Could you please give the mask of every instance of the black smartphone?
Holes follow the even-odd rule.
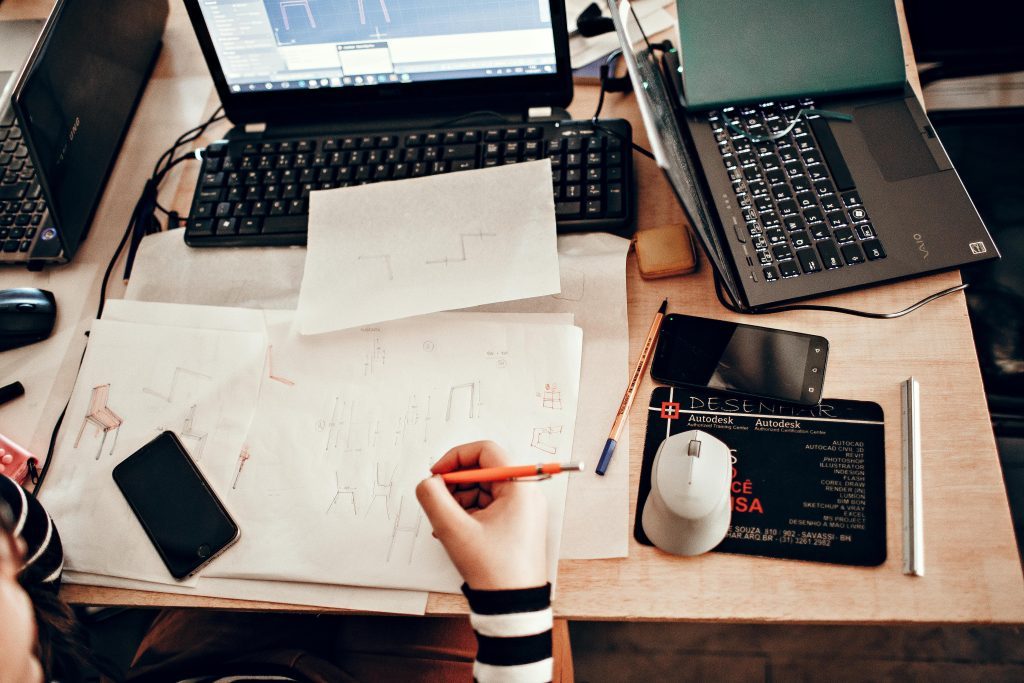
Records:
[[[174,433],[165,431],[112,469],[113,478],[173,577],[180,580],[189,577],[238,540],[241,532]]]
[[[823,337],[755,326],[675,314],[669,314],[663,320],[651,367],[651,374],[654,379],[667,384],[705,387],[807,405],[817,404],[821,398],[828,353],[828,341]]]

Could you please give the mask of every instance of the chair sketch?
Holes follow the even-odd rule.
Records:
[[[110,451],[112,454],[116,446],[117,437],[120,427],[125,420],[108,407],[107,403],[109,395],[110,384],[105,384],[96,387],[92,390],[88,410],[84,418],[78,435],[75,442],[74,448],[78,448],[86,426],[91,423],[103,431],[103,437],[95,459],[100,460],[108,433],[114,430],[114,436]]]
[[[296,8],[300,9],[304,9],[311,29],[316,29],[317,25],[308,0],[281,0],[280,5],[280,10],[285,30],[291,30],[290,20],[288,10]]]
[[[364,0],[357,0],[360,18],[360,22],[362,25],[366,25],[366,15],[364,3]],[[391,23],[390,13],[385,3],[385,0],[379,0],[380,6],[386,23]]]
[[[178,437],[183,439],[188,438],[196,441],[196,452],[192,454],[197,460],[201,460],[203,455],[208,435],[208,433],[200,433],[193,430],[195,415],[198,406],[194,403],[190,408],[189,412],[183,423],[183,427]]]
[[[404,495],[400,502],[399,510],[395,520],[393,531],[387,554],[386,561],[390,563],[396,545],[400,534],[411,535],[412,539],[409,546],[407,563],[411,564],[416,541],[422,520],[418,504],[408,504]]]
[[[335,471],[336,492],[326,512],[329,515],[341,496],[345,495],[349,496],[352,506],[353,514],[358,516],[355,493],[359,490],[355,487],[349,486],[342,486],[337,471]]]
[[[376,475],[374,489],[369,503],[366,509],[366,516],[368,516],[375,502],[379,497],[384,499],[385,512],[388,519],[391,519],[390,510],[390,497],[392,493],[394,477],[397,470],[397,465],[388,476],[383,464],[378,462],[376,468]]]

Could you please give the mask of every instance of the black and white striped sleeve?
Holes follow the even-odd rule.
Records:
[[[462,589],[468,599],[471,611],[470,620],[478,641],[478,650],[474,668],[474,679],[483,683],[545,683],[551,681],[553,672],[552,643],[553,616],[550,604],[551,584],[534,588],[497,591],[477,591],[464,584]]]

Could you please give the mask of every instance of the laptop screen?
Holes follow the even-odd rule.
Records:
[[[199,0],[198,4],[228,88],[233,93],[363,87],[434,81],[554,74],[556,70],[556,51],[550,0]]]
[[[621,44],[624,48],[623,53],[653,154],[660,168],[664,171],[692,226],[716,269],[735,298],[738,291],[724,250],[717,235],[713,208],[707,196],[699,163],[691,149],[685,126],[680,125],[679,114],[667,89],[658,56],[652,48],[628,0],[606,0]]]

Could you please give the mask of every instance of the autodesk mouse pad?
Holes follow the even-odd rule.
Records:
[[[874,567],[886,559],[885,465],[883,411],[876,403],[828,399],[813,407],[713,392],[658,386],[651,395],[634,530],[637,541],[652,546],[641,528],[642,511],[651,487],[651,468],[661,442],[669,436],[696,428],[713,435],[729,446],[733,453],[732,518],[727,537],[714,551]]]

